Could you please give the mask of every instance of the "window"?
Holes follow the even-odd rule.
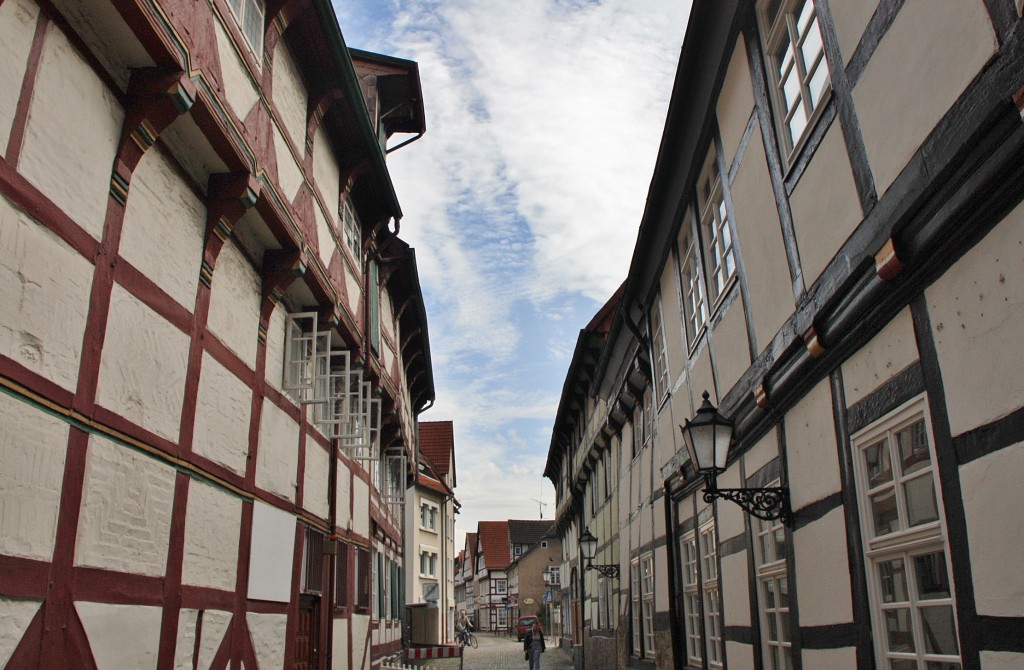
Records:
[[[420,567],[419,571],[421,577],[430,577],[432,578],[437,576],[437,565],[438,555],[436,551],[426,550],[421,550],[420,557]]]
[[[653,658],[655,654],[653,621],[654,617],[654,571],[653,554],[648,554],[641,558],[641,582],[643,641],[644,657]]]
[[[372,594],[371,593],[372,576],[371,571],[371,555],[369,550],[365,549],[356,549],[356,594],[357,598],[356,605],[359,610],[364,613],[370,608]]]
[[[824,55],[822,38],[813,0],[770,0],[761,4],[761,18],[768,72],[772,86],[772,96],[784,155],[792,155],[810,125],[829,86],[829,71]]]
[[[324,535],[310,527],[305,527],[305,541],[303,547],[303,561],[302,580],[300,588],[302,593],[318,595],[323,594],[323,577]]]
[[[769,521],[753,518],[755,539],[755,555],[764,663],[765,670],[789,670],[793,667],[792,660],[789,611],[790,607],[787,566],[785,561],[787,540],[784,526],[780,520]],[[768,485],[774,487],[781,483],[777,480]]]
[[[687,233],[683,239],[680,256],[680,284],[682,292],[683,306],[683,316],[685,323],[687,342],[691,347],[703,330],[708,316],[703,287],[700,276],[697,260],[697,250],[692,233]]]
[[[508,627],[508,614],[507,610],[503,608],[496,609],[497,614],[496,621],[496,625],[498,629],[504,629]]]
[[[692,532],[680,539],[680,555],[682,564],[683,608],[687,658],[694,664],[700,666],[702,659],[701,616],[700,593],[698,579],[696,535]]]
[[[506,579],[496,579],[492,581],[494,588],[494,593],[499,594],[506,594],[508,590],[507,581]]]
[[[341,206],[341,215],[343,230],[343,238],[346,246],[349,250],[355,260],[360,261],[362,256],[361,251],[362,244],[361,235],[361,224],[348,194],[344,194]]]
[[[544,578],[545,583],[554,586],[560,585],[560,566],[550,566],[545,569]]]
[[[721,612],[720,607],[720,591],[718,579],[717,546],[715,527],[712,521],[699,529],[699,540],[701,581],[703,600],[707,659],[709,668],[721,668],[723,661]]]
[[[265,4],[264,0],[228,0],[228,4],[252,54],[256,57],[257,63],[261,62],[263,45],[264,23]]]
[[[642,640],[643,636],[641,606],[641,588],[640,563],[639,558],[632,560],[630,567],[630,582],[632,637],[632,646],[633,654],[637,656],[643,656]]]
[[[655,390],[659,398],[664,398],[668,391],[670,377],[661,299],[660,293],[654,299],[650,312],[651,345],[653,361],[653,373],[655,377]]]
[[[515,545],[513,553],[515,558],[516,557],[517,558],[521,556],[523,552],[523,547],[520,545]]]
[[[438,507],[427,502],[421,502],[420,513],[420,526],[422,529],[436,532],[437,528],[437,523]]]
[[[958,670],[960,666],[955,600],[949,575],[948,543],[936,491],[933,444],[925,418],[926,406],[923,397],[911,401],[852,437],[856,463],[855,471],[869,576],[869,592],[877,660],[880,666],[892,670]]]
[[[342,543],[338,543],[337,553],[335,557],[335,607],[340,608],[349,606],[349,592],[348,569],[350,559],[349,556],[349,546]]]
[[[735,275],[736,267],[732,238],[717,157],[717,152],[712,144],[697,182],[697,199],[700,229],[704,246],[704,256],[710,299],[713,306],[724,293],[731,278]]]

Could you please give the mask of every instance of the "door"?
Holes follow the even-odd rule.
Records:
[[[317,670],[319,666],[319,638],[320,604],[318,598],[308,599],[304,598],[300,601],[296,639],[295,670]]]

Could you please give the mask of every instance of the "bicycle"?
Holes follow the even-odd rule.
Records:
[[[457,639],[460,647],[470,646],[475,649],[478,648],[478,640],[472,632],[465,630],[458,632]]]

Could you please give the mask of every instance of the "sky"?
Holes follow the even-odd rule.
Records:
[[[351,47],[412,60],[419,64],[427,127],[425,137],[388,155],[388,164],[404,215],[399,236],[415,248],[427,315],[437,402],[419,418],[424,421],[453,420],[459,514],[456,518],[456,550],[480,520],[554,518],[554,488],[543,475],[561,390],[579,333],[626,277],[657,153],[691,2],[683,0],[333,0],[343,37]]]

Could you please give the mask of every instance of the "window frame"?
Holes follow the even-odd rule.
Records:
[[[643,658],[643,633],[641,609],[641,596],[640,557],[638,556],[630,562],[630,590],[631,612],[631,629],[632,655],[639,658]]]
[[[791,585],[786,554],[791,539],[781,519],[767,520],[752,517],[751,530],[753,537],[758,612],[761,629],[761,650],[764,667],[768,670],[780,670],[793,667],[791,604]],[[766,485],[770,487],[781,486],[781,480],[777,478]],[[782,551],[780,556],[778,538],[780,531],[783,535]],[[770,584],[774,589],[774,604],[769,602]],[[785,591],[787,599],[784,606],[780,595]],[[772,630],[776,632],[774,640],[771,634]]]
[[[737,253],[731,215],[727,202],[718,149],[713,138],[709,145],[695,188],[695,211],[701,244],[703,276],[705,284],[708,315],[715,313],[736,280],[738,269]],[[708,265],[711,259],[719,259],[714,268]],[[716,279],[721,274],[722,280]]]
[[[654,632],[655,602],[655,577],[653,552],[648,552],[640,557],[641,599],[643,626],[642,637],[644,658],[652,658],[656,656]]]
[[[265,0],[226,0],[229,10],[244,41],[248,50],[255,60],[258,67],[262,62],[264,43],[264,38],[266,30],[266,5]],[[253,25],[249,23],[250,11],[256,9],[259,14],[259,35],[252,36],[247,32]],[[258,41],[258,45],[252,42],[251,37],[255,37]]]
[[[680,538],[680,561],[683,598],[683,619],[686,659],[690,664],[703,665],[703,641],[702,620],[703,614],[702,595],[696,532],[691,530]]]
[[[709,315],[701,261],[699,240],[694,227],[694,208],[688,208],[686,215],[686,233],[677,248],[679,285],[685,337],[688,349],[691,353],[706,330]]]
[[[671,372],[667,349],[667,342],[665,332],[665,324],[661,292],[655,295],[648,315],[650,331],[651,353],[653,360],[654,392],[659,402],[667,397],[671,380]]]
[[[963,664],[957,613],[957,598],[952,569],[933,434],[927,397],[923,394],[908,401],[851,436],[850,442],[854,460],[854,472],[868,584],[868,596],[874,642],[874,651],[877,664],[887,664],[889,660],[905,660],[918,665],[930,662]],[[898,455],[897,434],[919,424],[923,425],[929,459],[926,473],[931,476],[933,499],[937,519],[912,526],[904,526],[902,497],[894,459],[889,462],[897,500],[897,512],[901,527],[881,534],[876,532],[870,496],[880,487],[871,486],[865,452],[885,439],[891,458]],[[928,653],[923,637],[922,611],[942,607],[949,608],[952,638],[957,648],[956,655]],[[942,553],[948,595],[938,598],[923,598],[915,592],[920,586],[917,577],[917,558]],[[908,611],[913,651],[890,650],[890,639],[887,628],[887,612]],[[886,600],[882,564],[897,560],[903,561],[903,585],[905,600]],[[890,573],[889,584],[896,584]]]
[[[719,576],[717,528],[713,516],[712,519],[703,524],[697,529],[699,573],[701,582],[701,603],[703,611],[704,637],[704,653],[708,668],[722,668],[724,664],[724,640],[722,632],[721,592]]]

